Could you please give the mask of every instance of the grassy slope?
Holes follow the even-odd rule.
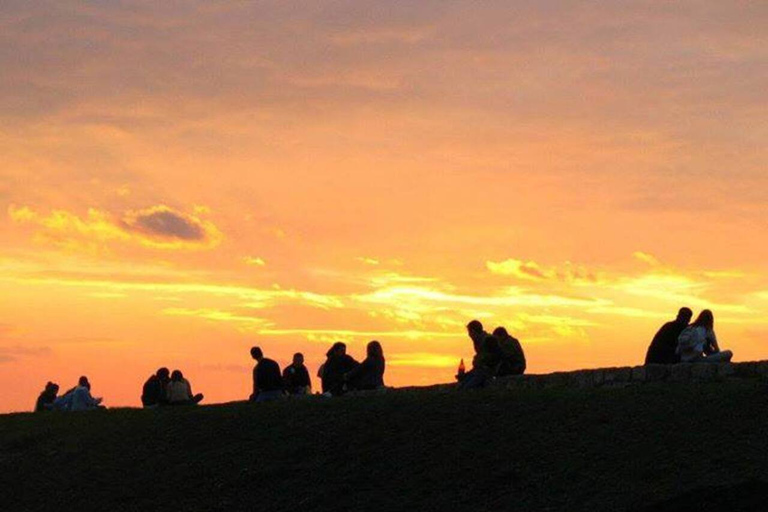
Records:
[[[265,505],[270,510],[587,510],[628,510],[715,485],[729,486],[756,479],[768,481],[767,437],[768,401],[765,389],[755,381],[721,384],[650,385],[622,389],[486,391],[458,394],[418,390],[377,396],[250,405],[245,404],[147,411],[127,410],[71,414],[0,416],[0,507],[4,510],[151,510],[170,507],[182,511],[250,509]]]

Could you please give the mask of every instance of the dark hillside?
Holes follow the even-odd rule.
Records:
[[[243,404],[158,410],[123,410],[0,417],[0,509],[8,511],[113,510],[297,510],[308,511],[357,510],[374,511],[419,510],[613,511],[620,510],[763,510],[768,508],[764,483],[768,480],[768,398],[763,385],[751,379],[716,383],[655,384],[622,388],[489,390],[462,394],[425,389],[398,391],[379,396],[305,400],[255,405]]]

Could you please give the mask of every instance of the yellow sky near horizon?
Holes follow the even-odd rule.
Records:
[[[312,375],[332,341],[344,340],[358,359],[370,339],[382,340],[388,362],[387,383],[405,385],[451,381],[460,357],[472,357],[463,327],[471,318],[507,327],[523,342],[532,372],[640,363],[653,332],[682,306],[714,309],[719,339],[742,361],[768,355],[767,171],[768,6],[763,2],[684,1],[667,4],[631,1],[597,7],[569,1],[311,2],[35,2],[9,1],[0,6],[0,382],[0,411],[28,410],[47,379],[68,387],[86,373],[107,405],[136,405],[144,379],[160,365],[182,369],[209,403],[245,398],[250,384],[249,346],[259,344],[283,366],[295,351],[305,352]]]

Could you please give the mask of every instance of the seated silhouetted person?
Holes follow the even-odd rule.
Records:
[[[157,370],[156,374],[150,376],[143,386],[142,394],[141,398],[143,406],[149,408],[160,406],[168,403],[166,387],[170,381],[170,370],[164,367]]]
[[[84,411],[104,408],[101,406],[102,398],[94,398],[91,393],[91,385],[87,377],[81,376],[76,387],[68,391],[62,398],[66,399],[61,405],[61,409],[72,411]],[[56,404],[60,401],[57,399],[53,407],[58,408]]]
[[[713,363],[730,362],[734,354],[729,350],[721,351],[714,330],[714,316],[710,310],[703,310],[692,324],[684,329],[678,339],[677,352],[680,356],[680,361],[684,363]]]
[[[497,372],[497,376],[522,375],[526,369],[526,359],[521,345],[518,339],[510,335],[504,327],[499,327],[494,330],[493,335],[498,341],[499,346],[502,356],[502,360]]]
[[[292,364],[286,367],[283,371],[283,381],[286,392],[292,395],[306,395],[311,394],[311,382],[308,370],[304,364],[304,356],[300,353],[294,354]]]
[[[344,378],[347,384],[347,389],[352,390],[372,390],[384,387],[383,377],[386,365],[381,344],[377,341],[371,341],[367,346],[367,354],[365,359],[358,365],[344,375]]]
[[[346,345],[342,342],[335,342],[326,355],[327,357],[322,369],[322,389],[323,393],[328,393],[335,396],[344,394],[344,375],[356,367],[359,363],[346,353]]]
[[[466,326],[468,334],[473,343],[473,347],[476,355],[477,354],[482,351],[484,342],[489,335],[484,329],[482,323],[477,320],[472,320]]]
[[[180,370],[174,370],[171,375],[170,381],[166,387],[166,397],[169,405],[193,405],[199,403],[205,397],[201,394],[193,395],[190,382],[185,378]]]
[[[489,335],[485,339],[480,351],[473,359],[473,369],[465,374],[459,384],[459,389],[472,389],[485,387],[487,383],[497,375],[502,363],[504,359],[498,340],[495,336]]]
[[[680,357],[676,352],[679,336],[688,325],[692,316],[692,312],[688,307],[684,307],[679,310],[676,320],[665,323],[658,331],[654,337],[647,351],[645,364],[675,364],[680,361]]]
[[[48,382],[36,401],[35,412],[40,412],[52,410],[54,407],[54,403],[56,400],[59,389],[59,385],[52,382]]]
[[[277,400],[283,397],[283,391],[284,387],[279,366],[275,361],[264,357],[262,350],[258,347],[251,347],[251,357],[258,362],[253,371],[253,392],[250,399],[256,402],[263,402]]]

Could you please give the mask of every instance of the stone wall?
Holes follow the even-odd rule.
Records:
[[[695,364],[685,363],[673,365],[655,365],[605,368],[543,374],[533,374],[495,379],[493,386],[511,388],[588,387],[613,386],[639,384],[650,382],[707,382],[735,378],[743,378],[768,379],[768,361],[710,364]]]

